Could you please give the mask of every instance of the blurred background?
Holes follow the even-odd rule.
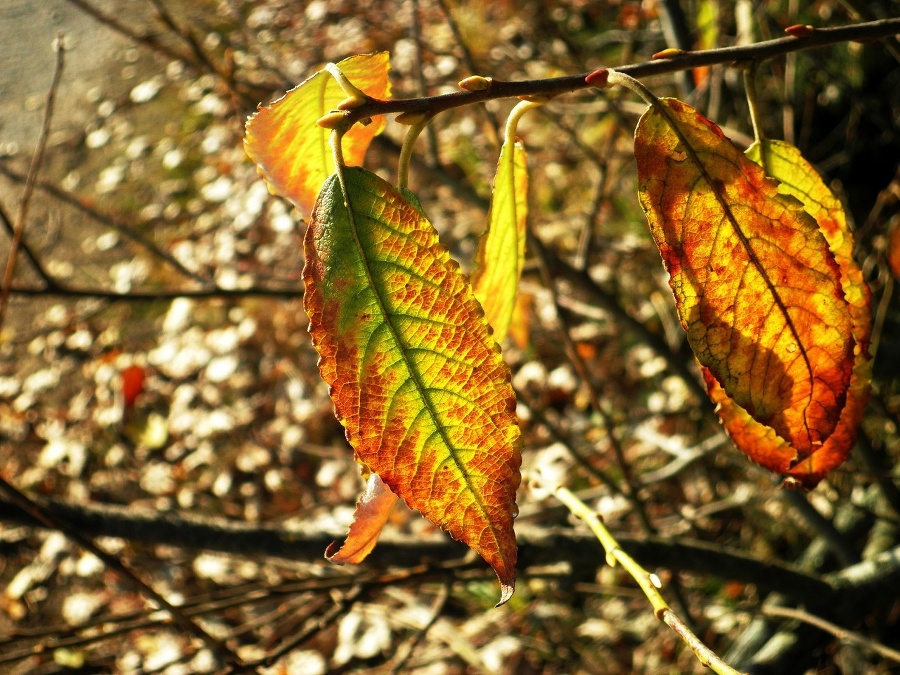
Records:
[[[398,508],[371,562],[355,569],[322,561],[325,545],[345,532],[363,483],[318,372],[302,305],[302,214],[269,193],[241,147],[245,117],[333,60],[378,50],[390,51],[395,98],[446,93],[472,73],[507,80],[552,77],[647,60],[663,48],[706,49],[780,37],[792,23],[831,26],[900,15],[898,2],[541,1],[143,0],[0,0],[0,258],[7,260],[11,230],[22,221],[23,242],[0,336],[0,477],[110,552],[254,668],[273,673],[618,673],[703,672],[695,657],[655,616],[626,573],[605,566],[600,546],[551,497],[523,489],[519,496],[520,580],[513,600],[498,610],[494,573],[415,513]],[[503,350],[513,372],[525,442],[523,469],[560,472],[645,567],[660,574],[669,603],[717,653],[751,672],[886,673],[898,667],[900,558],[876,571],[858,566],[897,549],[899,520],[900,312],[895,285],[900,275],[900,51],[895,41],[835,45],[764,62],[758,80],[766,134],[797,144],[846,204],[873,297],[875,385],[863,432],[851,459],[809,495],[788,492],[730,445],[710,407],[678,322],[667,280],[638,203],[631,138],[644,105],[618,89],[567,94],[524,118],[518,131],[529,154],[531,234],[519,319]],[[221,673],[215,651],[177,626],[131,584],[59,532],[43,528],[3,497],[0,514],[0,671],[15,673]],[[439,115],[418,142],[409,185],[466,271],[484,226],[505,116],[514,101],[495,101]],[[742,148],[753,140],[739,71],[724,65],[646,80],[654,94],[679,96],[715,121]],[[24,220],[20,216],[29,164],[40,135],[57,57],[52,45],[58,34],[66,50],[45,152]],[[368,155],[366,166],[394,182],[403,127],[390,120]],[[846,632],[810,627],[815,616]]]

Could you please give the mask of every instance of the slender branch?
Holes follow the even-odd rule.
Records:
[[[528,229],[528,243],[531,250],[535,253],[543,283],[551,295],[552,301],[555,308],[569,360],[587,389],[592,407],[601,420],[606,433],[606,437],[612,450],[627,489],[623,492],[632,505],[644,531],[648,534],[655,534],[655,529],[648,516],[646,507],[640,498],[639,491],[611,416],[601,402],[599,394],[584,361],[580,356],[572,338],[566,315],[561,309],[556,285],[547,265],[547,252],[541,241]]]
[[[54,184],[38,180],[34,185],[56,199],[78,210],[97,221],[112,228],[120,234],[143,247],[154,256],[164,261],[184,276],[204,284],[210,281],[190,270],[175,257],[155,244],[152,239],[136,231],[126,222],[112,214],[104,213],[88,205],[87,201],[80,198],[76,195],[66,191]],[[0,162],[0,174],[16,182],[22,183],[26,182],[26,177],[10,168],[4,162]]]
[[[128,38],[135,42],[160,53],[168,58],[180,61],[186,61],[190,60],[183,54],[170,48],[158,41],[155,35],[138,32],[109,14],[105,14],[85,0],[66,0],[72,5],[90,16],[99,23]]]
[[[239,673],[248,671],[238,656],[223,643],[211,635],[199,624],[184,614],[151,586],[138,576],[117,557],[108,553],[82,532],[94,532],[89,529],[83,529],[52,513],[41,507],[14,486],[0,477],[0,494],[45,527],[60,531],[68,538],[103,561],[107,568],[112,570],[135,586],[140,593],[168,612],[172,619],[188,632],[198,638],[226,663],[238,669]]]
[[[900,17],[838,27],[815,29],[801,37],[790,36],[743,46],[727,47],[676,54],[668,58],[617,67],[616,71],[634,78],[642,78],[687,70],[702,66],[764,60],[790,53],[851,41],[869,41],[900,34]],[[388,100],[369,100],[366,104],[344,113],[347,121],[354,122],[377,115],[407,112],[425,112],[433,114],[483,101],[524,96],[555,96],[592,87],[586,82],[589,72],[576,75],[513,82],[493,80],[488,88],[475,91],[463,91],[428,97]]]
[[[657,576],[648,572],[620,547],[617,541],[592,510],[565,487],[557,487],[553,492],[556,497],[565,504],[574,515],[586,523],[601,543],[606,553],[606,563],[612,567],[618,562],[638,584],[651,604],[657,619],[666,623],[691,649],[701,663],[720,675],[738,675],[738,671],[731,667],[709,648],[700,639],[669,606],[660,593],[661,583]]]
[[[28,259],[31,265],[44,282],[47,288],[56,288],[58,285],[56,281],[44,268],[37,256],[23,238],[19,244],[19,249]],[[0,202],[0,220],[11,238],[15,237],[15,227],[11,219]]]
[[[19,248],[21,244],[37,176],[42,164],[49,134],[56,96],[65,63],[63,37],[60,32],[55,40],[56,60],[55,67],[46,99],[38,142],[31,161],[12,237],[5,271],[0,288],[0,330],[3,325],[15,271]]]
[[[303,298],[303,287],[287,288],[274,288],[254,287],[243,289],[231,289],[213,288],[194,290],[180,289],[134,290],[126,292],[118,292],[100,288],[57,287],[45,288],[37,288],[13,285],[9,294],[27,297],[56,297],[89,298],[123,302],[150,302],[171,300],[179,298],[203,299],[265,297],[288,299]]]
[[[251,552],[255,555],[293,560],[321,560],[323,552],[335,539],[343,537],[345,532],[327,532],[298,525],[289,527],[241,522],[186,513],[152,511],[111,504],[75,504],[31,495],[31,499],[45,512],[59,517],[72,526],[95,536],[106,536],[153,544],[162,544],[242,555]],[[635,537],[623,535],[618,537],[621,546],[630,553],[655,566],[707,574],[754,584],[764,591],[780,591],[797,601],[811,605],[833,598],[832,584],[777,560],[761,561],[746,553],[701,541],[650,536]],[[593,535],[562,528],[537,527],[524,522],[516,524],[520,568],[566,562],[577,570],[594,570],[601,551]],[[466,547],[444,535],[410,538],[384,531],[366,563],[375,567],[416,565],[425,560],[451,560],[465,557]],[[0,498],[0,521],[42,526],[47,525],[8,501]],[[862,575],[861,579],[869,584],[869,576]],[[845,579],[834,583],[848,584]],[[896,574],[900,576],[899,560]]]
[[[820,617],[802,610],[784,607],[771,606],[763,608],[763,614],[769,617],[784,618],[804,622],[832,635],[839,640],[854,644],[874,652],[883,657],[900,663],[900,652],[868,638],[860,634],[837,625]]]

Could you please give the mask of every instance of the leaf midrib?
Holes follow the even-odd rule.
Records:
[[[815,377],[807,350],[791,317],[774,284],[751,246],[749,240],[732,212],[729,204],[712,179],[698,153],[691,144],[670,112],[667,106],[661,103],[655,110],[661,113],[700,172],[723,211],[745,250],[751,263],[760,275],[765,283],[794,338],[806,366],[811,385],[803,413],[807,436],[812,437],[808,418],[808,414],[813,402],[813,393],[815,382]]]
[[[425,385],[419,372],[407,355],[408,346],[387,309],[387,305],[376,284],[360,238],[354,211],[350,199],[344,167],[338,165],[336,172],[353,239],[370,288],[393,341],[398,345],[403,363],[415,386],[419,398],[424,402],[431,420],[450,456],[462,476],[467,489],[479,507],[494,536],[500,552],[499,544],[500,538],[494,524],[488,516],[488,510],[484,502],[470,480],[469,474],[458,455],[453,444],[448,437],[435,407],[427,393],[428,389]]]

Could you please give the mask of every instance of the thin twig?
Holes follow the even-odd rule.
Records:
[[[393,667],[391,671],[393,675],[401,675],[413,654],[428,632],[441,616],[445,605],[449,597],[449,584],[445,583],[440,586],[439,592],[432,603],[430,614],[428,619],[409,641],[406,652],[401,657]]]
[[[68,538],[97,557],[109,568],[134,585],[146,597],[168,612],[172,619],[188,632],[198,638],[227,664],[236,668],[241,672],[256,672],[247,669],[239,657],[223,643],[211,635],[201,626],[174,606],[164,597],[139,577],[117,557],[107,552],[96,544],[77,527],[43,509],[15,487],[0,477],[0,490],[8,500],[46,527],[62,532]]]
[[[62,33],[58,33],[54,45],[56,56],[56,63],[50,86],[47,94],[38,142],[28,171],[11,242],[5,271],[0,289],[0,331],[3,325],[18,256],[18,252],[24,233],[32,194],[35,186],[37,175],[41,168],[49,134],[55,101],[65,62],[65,52]]]
[[[28,259],[31,265],[44,282],[47,289],[57,288],[58,284],[42,265],[39,259],[24,239],[19,242],[19,249]],[[15,227],[2,204],[0,204],[0,220],[12,239],[14,237]]]
[[[115,215],[103,212],[93,207],[73,193],[66,191],[54,184],[42,181],[36,181],[35,186],[55,198],[87,215],[97,221],[112,228],[120,234],[143,247],[154,256],[164,261],[184,276],[198,282],[207,284],[212,282],[189,269],[175,257],[158,246],[149,238],[138,232],[125,222]],[[0,162],[0,174],[16,182],[25,182],[27,177],[9,168],[5,163]]]
[[[854,644],[874,652],[883,657],[900,663],[900,651],[896,650],[866,637],[854,631],[844,628],[803,610],[777,606],[769,606],[762,609],[763,614],[769,617],[785,618],[803,622],[829,633],[839,640]]]
[[[554,305],[569,359],[587,389],[594,412],[601,418],[610,445],[616,458],[616,462],[628,489],[623,493],[632,504],[640,522],[647,533],[653,533],[654,529],[647,514],[646,509],[638,494],[638,488],[634,480],[611,416],[601,403],[599,394],[583,360],[579,355],[563,311],[559,302],[555,284],[547,263],[545,248],[540,240],[529,231],[529,247],[536,255],[541,276],[545,286],[550,293]]]
[[[189,61],[185,55],[174,50],[159,42],[155,35],[140,33],[114,17],[101,11],[85,0],[66,0],[71,4],[91,17],[99,23],[128,38],[136,43],[140,44],[169,58],[180,61]]]
[[[121,302],[152,302],[170,300],[179,298],[200,299],[271,297],[285,299],[303,298],[303,287],[279,288],[251,287],[244,289],[235,289],[211,288],[195,290],[169,289],[149,290],[134,290],[126,292],[120,292],[99,288],[60,287],[52,288],[36,288],[24,286],[13,286],[10,290],[11,295],[31,297],[53,297],[90,298]]]
[[[587,524],[600,542],[606,552],[607,565],[614,566],[617,562],[632,576],[650,602],[656,616],[661,621],[665,622],[693,651],[701,663],[720,675],[738,675],[739,672],[723,661],[717,654],[707,647],[669,606],[660,593],[661,583],[657,576],[649,573],[621,548],[616,540],[599,518],[589,507],[565,487],[556,487],[553,491],[554,495],[568,507],[572,514],[581,519]]]
[[[684,53],[667,58],[616,67],[616,71],[636,79],[688,70],[696,67],[764,60],[790,53],[852,41],[869,41],[900,34],[900,17],[833,28],[817,28],[804,37],[784,37],[743,46],[724,47]],[[554,96],[591,88],[586,79],[590,73],[511,82],[494,79],[489,88],[477,91],[463,91],[427,97],[384,100],[370,99],[366,104],[345,112],[346,121],[356,122],[372,116],[405,112],[429,112],[433,114],[483,101],[524,96]]]
[[[410,38],[414,46],[415,54],[414,76],[418,95],[424,97],[427,93],[427,85],[424,74],[424,58],[419,0],[412,0],[410,31]],[[429,157],[433,166],[437,167],[441,166],[439,149],[436,132],[433,127],[429,126],[425,130]]]

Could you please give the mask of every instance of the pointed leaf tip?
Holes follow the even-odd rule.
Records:
[[[496,609],[503,605],[511,599],[514,593],[515,589],[515,585],[514,580],[509,584],[501,582],[501,596],[499,602],[495,606]]]

